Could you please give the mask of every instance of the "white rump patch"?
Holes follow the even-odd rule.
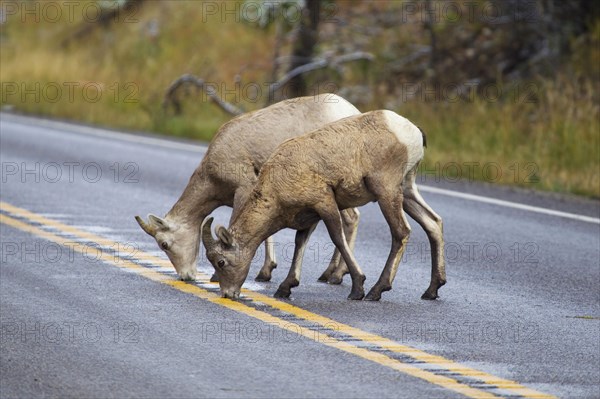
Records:
[[[336,121],[350,116],[359,115],[360,111],[353,105],[343,98],[334,94],[321,94],[319,100],[323,102],[323,107],[326,111],[328,116],[331,121]]]
[[[408,164],[410,168],[422,159],[424,154],[423,145],[423,135],[419,128],[407,119],[392,111],[384,110],[383,113],[386,119],[387,124],[391,132],[395,134],[399,142],[406,146],[408,150]]]

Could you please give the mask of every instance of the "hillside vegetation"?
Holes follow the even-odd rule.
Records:
[[[595,10],[586,19],[556,39],[537,21],[491,23],[437,8],[437,19],[405,7],[407,3],[421,9],[432,2],[329,2],[323,7],[315,56],[326,57],[360,51],[374,54],[373,61],[359,61],[308,73],[309,93],[335,91],[349,98],[363,111],[386,107],[406,116],[427,132],[429,145],[422,171],[428,179],[452,181],[464,178],[600,197],[600,151],[599,108],[600,23]],[[181,112],[163,106],[164,93],[173,80],[188,72],[209,81],[222,98],[250,110],[264,106],[269,98],[265,83],[273,80],[273,58],[276,47],[282,56],[290,54],[294,41],[294,27],[275,23],[260,24],[249,18],[248,2],[145,1],[100,24],[96,17],[98,1],[74,2],[69,11],[62,2],[23,2],[3,2],[0,20],[0,74],[3,109],[137,131],[147,131],[206,140],[231,116],[209,101],[205,93],[191,88],[180,90]],[[474,2],[483,8],[488,2]]]

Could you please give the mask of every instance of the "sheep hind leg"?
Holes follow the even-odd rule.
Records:
[[[404,209],[425,231],[428,237],[430,243],[432,264],[431,279],[429,287],[421,297],[422,299],[433,300],[438,298],[438,289],[446,283],[446,278],[444,254],[443,226],[441,217],[431,209],[421,196],[414,181],[414,177],[409,176],[409,180],[405,190]]]
[[[337,268],[341,260],[341,255],[338,249],[336,248],[334,252],[330,262],[328,266],[318,279],[319,282],[323,282],[325,283],[329,282],[330,277]]]
[[[376,301],[380,300],[382,292],[391,290],[393,281],[397,272],[398,266],[406,247],[411,231],[402,207],[403,199],[402,193],[380,197],[378,201],[381,210],[390,228],[392,236],[392,243],[390,252],[384,268],[376,284],[375,284],[364,299],[368,300]]]
[[[267,282],[271,280],[272,274],[272,270],[277,267],[276,258],[274,247],[273,237],[271,236],[266,239],[264,243],[265,245],[265,258],[264,263],[255,279],[256,281]]]

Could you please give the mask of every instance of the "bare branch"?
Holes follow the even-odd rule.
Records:
[[[220,98],[213,87],[209,85],[202,79],[190,74],[185,74],[172,82],[166,91],[162,106],[165,109],[172,105],[176,114],[181,113],[181,103],[177,95],[177,91],[183,86],[190,85],[200,90],[204,90],[212,101],[226,112],[232,115],[239,115],[246,112],[241,108]],[[360,60],[373,60],[374,56],[370,53],[364,52],[355,52],[335,57],[331,56],[327,56],[296,68],[285,75],[278,81],[269,85],[269,98],[273,97],[273,93],[287,83],[294,77],[315,70],[327,67],[337,68],[344,63]]]
[[[359,60],[366,60],[370,61],[374,59],[374,57],[371,53],[358,51],[360,52],[356,52],[335,57],[322,58],[295,68],[289,72],[276,82],[271,84],[269,87],[269,93],[273,93],[287,83],[293,78],[297,76],[311,71],[328,67],[337,68],[340,64]]]
[[[239,115],[244,113],[245,111],[238,107],[226,101],[219,97],[214,88],[209,85],[206,85],[204,80],[188,73],[180,77],[171,83],[166,92],[163,102],[163,108],[167,108],[171,104],[172,104],[177,115],[181,112],[181,104],[176,95],[177,90],[184,85],[191,85],[201,90],[205,91],[211,100],[213,102],[226,112],[232,115]]]

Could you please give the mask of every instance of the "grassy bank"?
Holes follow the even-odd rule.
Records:
[[[471,103],[460,102],[448,104],[415,102],[405,104],[401,112],[411,120],[419,121],[430,139],[422,172],[452,182],[458,177],[544,190],[563,192],[596,197],[600,197],[600,139],[598,105],[593,98],[593,84],[586,80],[576,83],[567,79],[552,81],[539,81],[536,86],[537,94],[535,98],[515,93],[515,88],[504,88],[507,98],[501,101],[484,100],[476,97]],[[582,98],[581,93],[589,93]]]
[[[190,91],[183,101],[183,112],[177,115],[161,106],[166,87],[182,73],[192,73],[218,85],[217,89],[227,100],[240,103],[248,110],[259,108],[265,99],[266,90],[254,102],[249,82],[257,82],[260,87],[268,79],[274,43],[273,29],[261,30],[244,23],[233,14],[206,16],[198,2],[160,2],[148,1],[134,13],[123,15],[121,19],[61,46],[85,21],[84,8],[89,2],[78,2],[71,16],[65,11],[58,18],[48,9],[39,8],[38,13],[8,15],[0,36],[0,79],[2,83],[1,103],[4,109],[132,130],[146,130],[171,135],[209,140],[218,127],[231,117],[208,101],[205,95]],[[498,85],[486,96],[447,97],[444,88],[432,88],[429,96],[417,96],[409,101],[401,102],[381,89],[377,67],[352,75],[344,84],[368,82],[373,92],[368,102],[359,104],[362,111],[386,106],[413,120],[428,133],[429,145],[422,171],[438,179],[468,178],[540,189],[600,197],[600,140],[597,66],[600,62],[600,24],[589,38],[578,45],[577,52],[557,75]],[[373,46],[370,51],[380,58],[385,58],[385,50]],[[242,83],[236,87],[233,79],[242,69]],[[281,51],[285,55],[290,48],[287,43]],[[319,85],[324,91],[333,86]]]

